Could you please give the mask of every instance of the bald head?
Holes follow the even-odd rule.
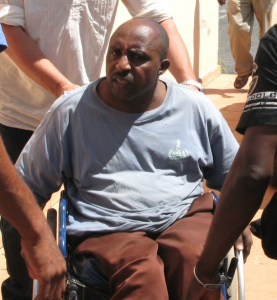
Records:
[[[167,60],[168,44],[169,44],[167,34],[159,24],[151,20],[145,19],[133,19],[124,23],[115,31],[110,40],[106,58],[106,78],[109,89],[105,89],[106,95],[106,103],[115,108],[124,111],[128,108],[126,111],[141,112],[153,106],[153,103],[157,104],[157,99],[162,100],[166,90],[164,84],[159,82],[159,76],[165,73],[171,63]]]
[[[143,37],[145,41],[148,41],[150,47],[158,52],[161,60],[166,59],[168,54],[169,44],[169,39],[167,34],[163,27],[157,22],[153,20],[149,19],[139,18],[135,18],[137,19],[132,19],[126,22],[119,26],[112,36],[111,41],[114,37],[118,35],[118,34],[127,36],[126,38],[131,36],[136,37],[136,36]]]

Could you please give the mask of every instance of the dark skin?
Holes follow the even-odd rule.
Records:
[[[277,126],[264,125],[249,127],[246,131],[243,141],[222,189],[221,196],[206,242],[203,252],[196,267],[196,273],[202,282],[207,283],[214,283],[218,282],[218,267],[225,254],[245,227],[251,221],[261,204],[272,175],[277,145]],[[194,278],[190,286],[190,290],[184,300],[214,300],[219,299],[220,294],[220,290],[212,291],[206,291]]]
[[[106,79],[100,82],[98,88],[98,92],[102,100],[111,107],[117,110],[129,113],[139,113],[154,109],[161,105],[166,94],[166,85],[159,80],[159,76],[163,74],[168,68],[170,64],[168,59],[162,58],[161,51],[164,44],[160,36],[158,28],[158,24],[150,20],[138,19],[134,19],[125,23],[118,28],[111,38],[107,54],[106,63]]]

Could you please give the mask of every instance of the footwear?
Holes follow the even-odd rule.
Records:
[[[246,85],[251,74],[247,74],[249,75],[239,76],[237,76],[234,83],[234,87],[237,89],[241,89],[242,88]]]

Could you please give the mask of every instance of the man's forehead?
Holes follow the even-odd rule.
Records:
[[[111,40],[109,48],[120,48],[137,49],[141,49],[141,50],[145,49],[145,50],[149,49],[149,50],[153,48],[149,42],[141,40],[139,40],[136,38],[131,37],[129,38],[122,38],[118,37],[112,40]]]
[[[111,39],[112,40],[118,38],[124,38],[129,40],[130,41],[133,39],[139,39],[142,41],[146,41],[154,37],[156,32],[155,28],[149,24],[148,23],[132,22],[131,21],[125,23],[118,28],[113,35]]]

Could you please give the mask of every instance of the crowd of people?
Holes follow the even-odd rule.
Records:
[[[273,103],[276,98],[276,56],[277,26],[272,27],[262,39],[253,67],[244,56],[241,60],[248,67],[239,69],[235,87],[242,88],[253,71],[253,76],[248,98],[237,130],[245,136],[240,148],[221,114],[204,94],[191,66],[187,50],[173,20],[170,9],[165,2],[157,0],[123,1],[133,18],[119,26],[110,38],[118,1],[86,1],[74,4],[66,2],[54,4],[47,1],[35,4],[31,1],[4,0],[0,7],[0,18],[5,36],[0,30],[0,50],[6,53],[1,55],[0,140],[1,167],[0,172],[0,200],[1,228],[9,278],[2,283],[2,300],[30,300],[32,296],[32,278],[39,281],[38,299],[60,299],[65,287],[65,263],[41,210],[50,197],[66,183],[69,205],[67,233],[71,242],[73,257],[89,253],[98,259],[108,280],[112,299],[223,299],[219,287],[225,282],[218,274],[219,264],[239,236],[243,235],[245,258],[249,253],[253,242],[247,225],[260,205],[272,174],[276,148],[275,108]],[[203,179],[210,188],[222,192],[216,213],[213,194],[203,192]],[[236,65],[240,64],[235,53],[235,35],[230,34],[230,42]],[[160,77],[168,69],[176,79],[176,83]],[[106,48],[106,77],[99,78]],[[224,233],[223,243],[213,244]],[[239,220],[235,226],[232,221],[234,217]],[[229,0],[229,10],[234,5]]]

